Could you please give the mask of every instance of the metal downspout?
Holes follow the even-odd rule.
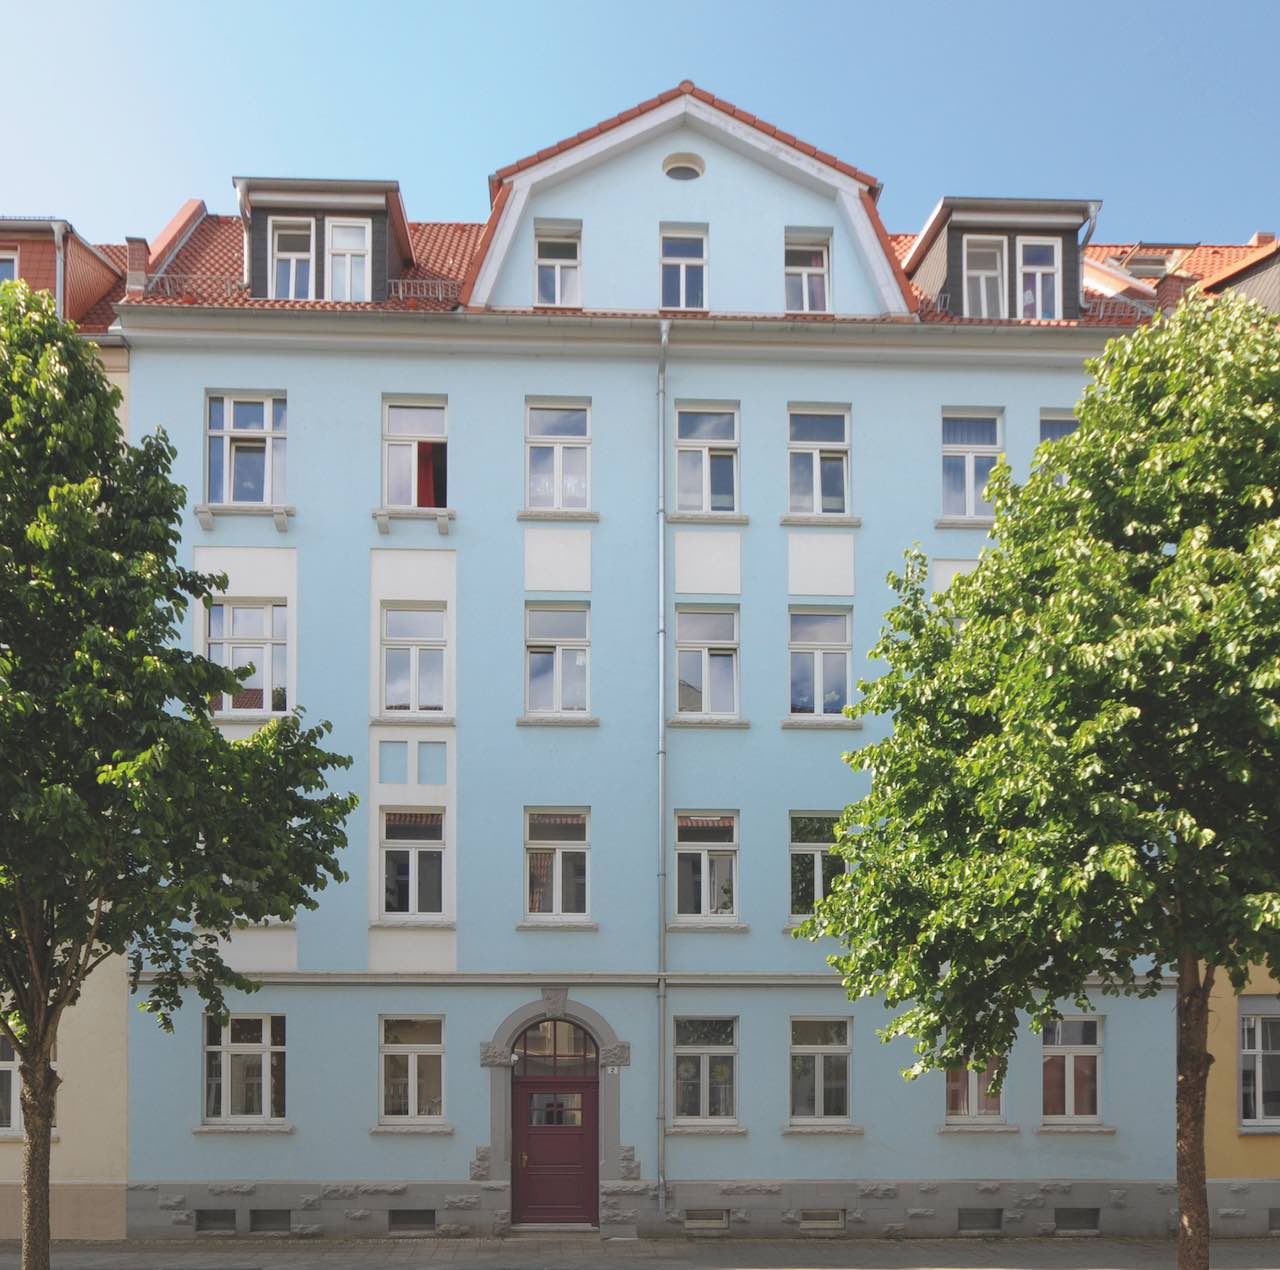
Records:
[[[665,524],[666,520],[666,378],[670,321],[665,319],[659,323],[660,341],[657,368],[656,408],[657,412],[657,494],[656,517],[657,573],[657,794],[657,990],[656,994],[658,1085],[656,1128],[658,1192],[657,1196],[659,1215],[665,1215],[666,1205],[667,1001],[667,943],[666,784],[667,736],[665,702],[666,620]]]

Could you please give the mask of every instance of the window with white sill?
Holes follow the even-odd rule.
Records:
[[[793,920],[800,921],[812,915],[817,902],[830,893],[836,880],[846,869],[845,859],[833,852],[838,816],[833,814],[791,813],[790,820],[790,914]]]
[[[23,1133],[23,1124],[20,1095],[21,1091],[20,1061],[11,1041],[6,1037],[0,1036],[0,1135],[15,1135]],[[57,1068],[57,1053],[55,1044],[51,1057],[52,1067]],[[54,1122],[56,1127],[56,1090]]]
[[[735,409],[679,409],[677,414],[676,462],[677,508],[679,512],[707,513],[714,512],[737,513],[738,415]]]
[[[286,434],[287,414],[285,398],[244,394],[217,394],[207,398],[207,501],[214,505],[271,506],[286,502]]]
[[[793,313],[825,313],[829,311],[829,250],[826,244],[787,241],[784,248],[784,274],[786,311]]]
[[[544,809],[525,809],[526,917],[533,921],[554,921],[558,919],[585,920],[589,913],[589,845],[587,809]]]
[[[793,611],[789,613],[790,713],[795,718],[841,718],[848,699],[850,648],[850,616],[848,612]]]
[[[205,654],[212,662],[238,670],[249,668],[250,672],[233,693],[217,695],[212,702],[214,713],[220,715],[282,713],[289,709],[288,688],[289,639],[287,605],[284,601],[242,600],[224,598],[211,603],[206,612]]]
[[[271,264],[269,297],[273,299],[309,300],[313,298],[314,220],[308,219],[294,220],[271,217],[270,222]]]
[[[387,1125],[429,1124],[442,1121],[444,1114],[444,1020],[440,1016],[381,1017],[379,1024],[380,1122]]]
[[[673,1021],[674,1081],[673,1121],[687,1124],[732,1122],[736,1115],[736,1018],[675,1017]]]
[[[526,712],[531,715],[583,715],[589,710],[590,670],[589,609],[585,606],[553,606],[531,605],[526,608]]]
[[[225,1022],[213,1016],[205,1017],[204,1076],[204,1120],[210,1123],[261,1123],[283,1120],[286,1113],[285,1016],[277,1014],[264,1015],[232,1014]]]
[[[793,1124],[821,1124],[848,1120],[850,1113],[849,1091],[851,1051],[848,1018],[793,1018],[790,1024],[790,1117]]]
[[[736,609],[719,610],[681,609],[676,612],[677,712],[681,717],[734,718],[738,713],[738,613]]]
[[[563,307],[579,307],[581,303],[580,272],[580,239],[576,236],[537,235],[536,240],[536,304],[540,306]]]
[[[334,301],[368,302],[371,297],[371,253],[370,244],[372,228],[370,220],[330,218],[325,223],[327,243],[327,298]]]
[[[848,513],[848,470],[849,464],[848,415],[842,412],[793,411],[789,413],[788,461],[789,465],[789,512],[793,514],[844,515]]]
[[[1249,1014],[1241,1016],[1240,1052],[1240,1116],[1242,1125],[1280,1127],[1280,1014]]]
[[[382,712],[392,714],[440,713],[445,710],[446,656],[447,640],[445,611],[442,607],[391,603],[384,606],[382,612]]]
[[[447,407],[442,400],[428,402],[385,401],[383,407],[383,497],[386,508],[417,508],[442,509],[447,507]]]
[[[1042,1035],[1043,1120],[1047,1124],[1097,1123],[1100,1119],[1100,1069],[1102,1053],[1102,1020],[1095,1017],[1068,1017],[1045,1023]]]
[[[440,917],[443,913],[443,866],[445,811],[441,808],[407,808],[381,811],[381,845],[384,885],[383,913],[389,916],[409,918],[416,916]]]
[[[1004,319],[1008,317],[1006,276],[1007,240],[999,236],[963,235],[964,316],[973,318]]]
[[[991,473],[1000,456],[1000,418],[992,414],[966,414],[957,413],[943,415],[942,427],[943,514],[948,517],[987,518],[993,515],[992,505],[984,498],[984,490]]]
[[[738,851],[737,814],[733,812],[695,812],[676,814],[676,914],[678,920],[729,919],[736,917]]]
[[[706,272],[707,266],[705,235],[698,233],[662,233],[661,238],[661,308],[666,309],[706,310],[707,306]]]
[[[1016,243],[1020,302],[1020,316],[1024,319],[1052,320],[1062,317],[1061,296],[1061,240],[1056,238],[1019,238]]]
[[[559,510],[586,511],[590,505],[590,437],[589,408],[584,405],[531,404],[527,407],[526,424],[527,509],[532,510]]]
[[[1003,1093],[992,1093],[991,1086],[995,1073],[995,1063],[988,1063],[982,1070],[966,1068],[946,1071],[945,1096],[945,1119],[947,1124],[970,1125],[999,1124],[1004,1121]]]

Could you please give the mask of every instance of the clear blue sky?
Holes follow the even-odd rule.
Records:
[[[886,184],[880,205],[890,230],[915,230],[941,194],[1101,197],[1105,203],[1098,237],[1242,241],[1258,228],[1280,231],[1280,0],[1066,0],[762,3],[757,0],[676,0],[432,3],[403,0],[220,0],[216,3],[71,0],[54,6],[10,5],[3,23],[5,157],[0,169],[0,213],[64,215],[96,242],[156,233],[187,196],[203,197],[212,211],[233,212],[232,174],[397,178],[412,219],[482,219],[488,211],[486,177],[494,169],[688,79],[874,174]]]

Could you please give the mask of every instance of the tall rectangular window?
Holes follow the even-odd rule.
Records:
[[[1042,1035],[1043,1061],[1043,1117],[1046,1122],[1097,1122],[1100,1118],[1100,1064],[1102,1052],[1102,1020],[1097,1018],[1069,1017],[1045,1023]]]
[[[1056,238],[1019,238],[1017,242],[1018,270],[1020,301],[1020,316],[1024,319],[1052,320],[1062,317],[1061,300],[1061,240]]]
[[[576,237],[555,237],[539,235],[536,239],[536,303],[541,306],[579,307],[581,303],[579,257],[581,241]]]
[[[20,1095],[21,1091],[20,1061],[14,1047],[7,1037],[0,1037],[0,1133],[15,1133],[23,1131],[23,1124]],[[57,1068],[56,1044],[52,1053],[52,1065]],[[54,1122],[56,1127],[56,1108]]]
[[[1039,441],[1042,443],[1060,440],[1073,433],[1078,428],[1078,421],[1071,411],[1052,411],[1046,410],[1041,412]]]
[[[225,1023],[212,1015],[205,1018],[204,1074],[205,1084],[204,1117],[205,1121],[263,1121],[284,1119],[286,1112],[285,1015],[232,1014]]]
[[[850,1051],[848,1019],[792,1019],[790,1026],[790,1118],[794,1122],[843,1120],[850,1116],[849,1081]]]
[[[1247,1014],[1241,1016],[1241,1084],[1241,1121],[1244,1125],[1280,1125],[1280,1015]]]
[[[438,1017],[384,1017],[379,1020],[379,1049],[381,1088],[380,1119],[386,1125],[441,1120],[444,1114],[443,1081],[444,1047],[443,1036],[444,1020]]]
[[[589,710],[589,615],[586,606],[529,606],[526,610],[526,711],[531,714],[581,714]]]
[[[681,409],[677,413],[677,510],[683,512],[736,512],[737,463],[738,459],[737,411]]]
[[[588,840],[588,813],[586,809],[525,809],[526,913],[530,919],[583,918],[589,913]]]
[[[730,918],[736,915],[736,875],[738,859],[737,816],[733,811],[677,814],[676,854],[677,914],[679,918]]]
[[[1004,319],[1008,317],[1006,274],[1007,241],[1004,237],[969,235],[963,236],[964,316],[993,319]]]
[[[327,240],[327,298],[333,301],[367,302],[371,297],[371,222],[367,220],[329,218],[325,224]]]
[[[674,1051],[674,1121],[732,1121],[736,1115],[735,1080],[736,1070],[736,1019],[676,1017],[673,1021]]]
[[[283,601],[243,601],[222,599],[208,606],[206,622],[206,656],[217,664],[237,669],[252,668],[235,692],[216,696],[211,704],[215,713],[282,713],[288,710],[288,609]]]
[[[947,1123],[998,1123],[1004,1119],[1003,1095],[990,1091],[995,1071],[995,1063],[989,1063],[981,1070],[964,1069],[946,1071],[945,1116]]]
[[[993,509],[982,493],[1000,454],[1000,419],[994,415],[957,414],[945,414],[942,421],[943,515],[972,518],[993,516]]]
[[[788,460],[789,464],[789,511],[794,514],[846,514],[848,510],[848,416],[841,412],[817,412],[792,410],[789,414]]]
[[[15,250],[6,252],[0,252],[0,283],[11,281],[16,281],[19,276],[18,269],[18,256]]]
[[[388,507],[447,508],[447,432],[446,407],[443,402],[422,403],[388,402],[384,404],[383,432],[384,485],[384,505]]]
[[[531,510],[587,510],[590,504],[590,440],[588,407],[579,405],[540,405],[528,406],[526,419],[527,507]]]
[[[663,309],[679,309],[702,310],[707,307],[706,292],[706,237],[701,234],[664,234],[661,238],[661,285]]]
[[[830,893],[836,878],[845,871],[845,860],[830,849],[834,843],[838,817],[834,815],[792,813],[790,817],[790,914],[793,919],[799,920],[812,915],[816,902]]]
[[[286,501],[286,399],[281,397],[229,396],[215,395],[207,399],[207,497],[210,504],[236,503],[240,504],[279,505]]]
[[[381,811],[384,894],[383,912],[396,916],[439,916],[444,912],[443,891],[444,811],[439,808],[394,809]]]
[[[270,217],[269,222],[271,249],[270,298],[308,300],[313,298],[314,220],[289,220]]]
[[[847,704],[850,646],[849,630],[850,616],[847,612],[829,612],[791,611],[790,616],[790,712],[795,717],[839,717]]]
[[[680,715],[736,716],[738,712],[738,614],[736,610],[707,610],[683,609],[676,613],[677,674],[678,678],[677,709]]]
[[[383,609],[382,656],[382,709],[386,712],[437,712],[445,709],[445,658],[446,644],[445,611],[438,607],[388,606]]]
[[[788,241],[784,249],[785,299],[787,312],[809,312],[824,313],[829,311],[828,247],[824,244],[808,244]]]

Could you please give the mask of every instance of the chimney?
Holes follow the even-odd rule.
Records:
[[[146,289],[150,254],[147,239],[139,237],[126,237],[127,253],[126,294],[142,294]]]
[[[1259,231],[1254,233],[1250,240],[1246,245],[1253,247],[1258,247],[1275,243],[1276,237],[1274,232]]]

